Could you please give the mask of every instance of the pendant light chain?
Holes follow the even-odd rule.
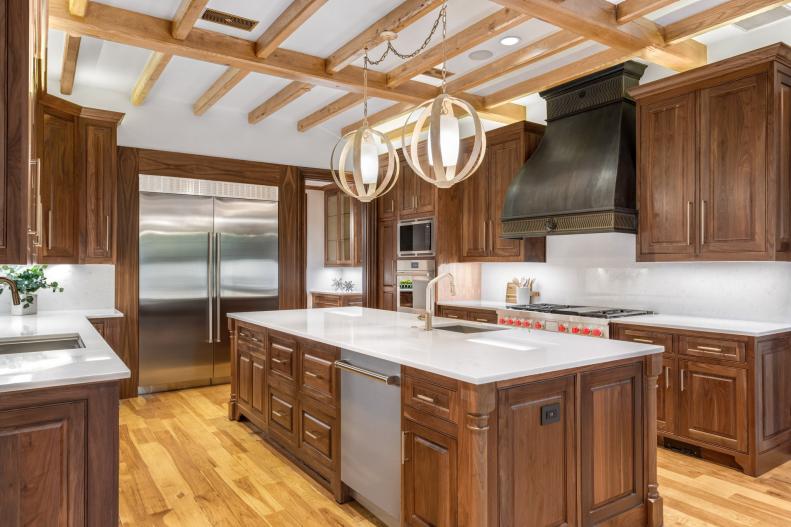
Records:
[[[405,60],[412,59],[426,49],[438,29],[440,22],[443,22],[443,57],[444,55],[444,41],[446,33],[446,26],[445,28],[447,2],[445,2],[440,10],[429,34],[419,48],[410,53],[400,53],[388,39],[386,48],[382,55],[377,60],[373,60],[367,57],[368,48],[366,48],[366,60],[369,65],[379,65],[388,57],[391,52],[400,59]]]
[[[444,4],[442,9],[440,13],[442,18],[442,54],[443,58],[442,69],[442,85],[441,87],[443,95],[446,93],[446,79],[447,69],[446,64],[447,60],[446,47],[447,21],[447,17],[446,10],[447,4]]]

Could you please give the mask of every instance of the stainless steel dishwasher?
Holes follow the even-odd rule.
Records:
[[[400,523],[401,483],[400,365],[347,350],[342,350],[341,359],[334,364],[341,370],[341,479],[351,490],[354,498],[390,527],[398,527]]]

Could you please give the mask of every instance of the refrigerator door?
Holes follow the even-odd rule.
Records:
[[[213,368],[212,302],[209,292],[212,275],[210,255],[212,238],[213,198],[209,197],[140,192],[139,277],[139,313],[140,393],[209,383]]]
[[[222,382],[230,377],[230,354],[227,312],[278,310],[278,202],[218,197],[215,201],[215,214],[214,221],[216,256],[215,274],[217,295],[215,295],[213,382]]]

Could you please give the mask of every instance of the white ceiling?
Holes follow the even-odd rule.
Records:
[[[286,41],[282,47],[318,56],[326,57],[403,0],[330,0]],[[86,93],[96,93],[96,89],[112,91],[127,98],[149,56],[150,51],[83,37],[76,74],[74,98],[85,104]],[[174,57],[142,106],[123,109],[127,114],[150,111],[164,103],[190,106],[212,84],[225,68],[219,65]],[[228,119],[238,119],[238,127],[247,127],[246,113],[288,84],[288,80],[252,73],[208,111],[213,114],[228,113]],[[292,0],[210,0],[209,7],[259,20],[258,26],[249,33],[202,21],[196,26],[254,41]],[[791,24],[788,20],[747,33],[730,25],[697,38],[710,46],[710,60],[717,59],[731,51],[713,52],[719,45],[723,50],[740,49],[755,43],[788,40]],[[595,43],[587,43],[472,90],[483,95],[599,51],[604,47]],[[297,121],[342,95],[342,91],[317,87],[270,118],[295,129]],[[500,9],[499,4],[486,0],[449,0],[447,22],[449,35]],[[533,19],[506,33],[523,39],[517,46],[505,47],[499,43],[500,37],[494,38],[470,50],[490,50],[494,60],[556,30],[555,26]],[[181,0],[100,0],[103,3],[172,20]],[[681,0],[649,17],[662,24],[670,23],[720,3],[726,0]],[[421,44],[438,14],[436,10],[402,32],[394,43],[399,52],[411,51]],[[51,29],[49,43],[49,92],[58,95],[64,33]],[[336,137],[340,129],[362,117],[359,105],[320,125],[324,133]],[[466,73],[486,63],[469,59],[468,52],[448,60],[448,70],[457,75]],[[377,70],[388,71],[402,61],[391,55]],[[370,103],[370,112],[375,112],[393,103],[373,98]],[[537,101],[534,96],[517,102],[528,105]],[[370,53],[377,59],[382,51],[382,45]],[[440,35],[436,35],[430,46],[439,42]],[[425,78],[421,76],[423,82],[437,82]],[[621,0],[608,0],[616,4]]]

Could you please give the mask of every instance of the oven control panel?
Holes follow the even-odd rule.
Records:
[[[563,333],[602,338],[609,338],[609,325],[607,321],[599,319],[542,313],[526,312],[511,310],[497,311],[499,325],[521,328]]]

